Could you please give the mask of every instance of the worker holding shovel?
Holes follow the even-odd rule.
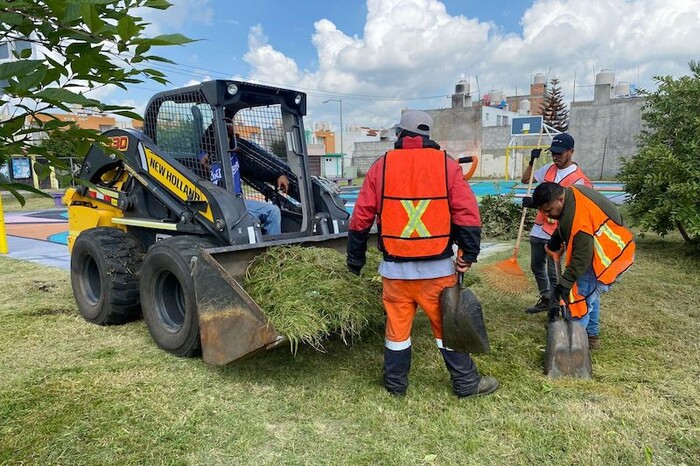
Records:
[[[635,245],[632,232],[623,225],[622,217],[616,206],[603,195],[592,189],[583,186],[563,187],[557,183],[545,182],[536,187],[532,197],[532,205],[545,215],[559,221],[558,226],[548,244],[548,249],[564,253],[566,267],[556,288],[557,301],[560,297],[567,304],[571,320],[580,324],[586,328],[590,348],[599,348],[599,300],[601,293],[607,291],[620,275],[633,264]]]
[[[551,258],[547,257],[544,248],[557,226],[557,221],[539,211],[530,234],[531,256],[530,267],[535,277],[539,294],[539,299],[535,305],[525,310],[526,313],[532,314],[549,311],[550,322],[555,317],[558,310],[558,299],[554,294],[556,279],[554,265]],[[523,172],[521,182],[528,182],[531,176],[538,182],[555,182],[563,186],[581,185],[592,187],[590,182],[581,169],[572,159],[574,152],[574,138],[566,133],[555,135],[549,148],[553,162],[542,166],[531,175],[535,160],[540,157],[542,149],[538,148],[532,150],[529,164]]]
[[[440,296],[442,291],[457,284],[452,246],[455,241],[464,254],[456,262],[458,272],[465,273],[476,259],[480,249],[481,223],[476,197],[463,177],[461,167],[429,137],[433,122],[427,113],[419,111],[406,111],[402,115],[397,131],[396,147],[377,160],[368,171],[355,205],[349,227],[347,254],[347,266],[351,272],[358,274],[364,265],[369,232],[376,219],[379,230],[379,244],[384,256],[378,271],[382,277],[383,301],[387,316],[385,334],[384,367],[384,387],[393,395],[402,397],[406,393],[411,362],[411,327],[418,305],[428,316],[436,341],[451,377],[453,391],[460,398],[492,393],[499,387],[498,381],[492,377],[481,377],[469,353],[454,351],[444,346]]]

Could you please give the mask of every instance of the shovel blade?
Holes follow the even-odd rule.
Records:
[[[547,342],[545,353],[545,373],[548,377],[557,378],[568,376],[587,379],[592,377],[592,364],[589,351],[587,334],[583,326],[568,320],[558,320],[548,325]]]
[[[470,289],[460,290],[459,284],[443,289],[440,295],[440,303],[442,315],[443,339],[444,346],[458,352],[475,353],[488,353],[490,348],[488,336],[484,322],[481,304]]]

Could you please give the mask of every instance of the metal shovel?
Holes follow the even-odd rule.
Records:
[[[547,341],[545,353],[545,375],[551,378],[558,378],[567,376],[587,379],[592,377],[592,365],[588,343],[588,337],[584,327],[570,320],[570,314],[565,302],[560,300],[560,315],[564,317],[563,321],[558,316],[556,321],[549,323],[547,333]],[[547,253],[554,259],[557,278],[557,284],[561,279],[560,258],[546,248]]]
[[[440,293],[440,305],[442,314],[443,342],[444,346],[457,352],[476,353],[489,353],[490,347],[488,336],[484,322],[481,305],[472,291],[467,288],[461,289],[463,278],[463,273],[458,273],[457,284],[446,288]]]

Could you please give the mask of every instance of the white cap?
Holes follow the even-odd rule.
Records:
[[[433,120],[426,112],[415,110],[408,110],[402,114],[401,119],[397,127],[411,132],[417,134],[425,136],[429,136],[433,124]]]

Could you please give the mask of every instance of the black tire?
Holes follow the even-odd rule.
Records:
[[[100,325],[121,324],[138,318],[140,309],[139,290],[139,272],[143,258],[141,244],[134,238],[120,229],[108,227],[99,227],[83,231],[77,238],[73,247],[71,257],[71,287],[81,315],[89,322]]]
[[[191,273],[191,259],[198,254],[198,249],[214,246],[207,241],[195,236],[178,236],[159,241],[148,250],[142,266],[140,282],[141,304],[145,321],[156,344],[166,351],[180,357],[193,357],[201,354],[201,347],[198,318],[193,279]]]

